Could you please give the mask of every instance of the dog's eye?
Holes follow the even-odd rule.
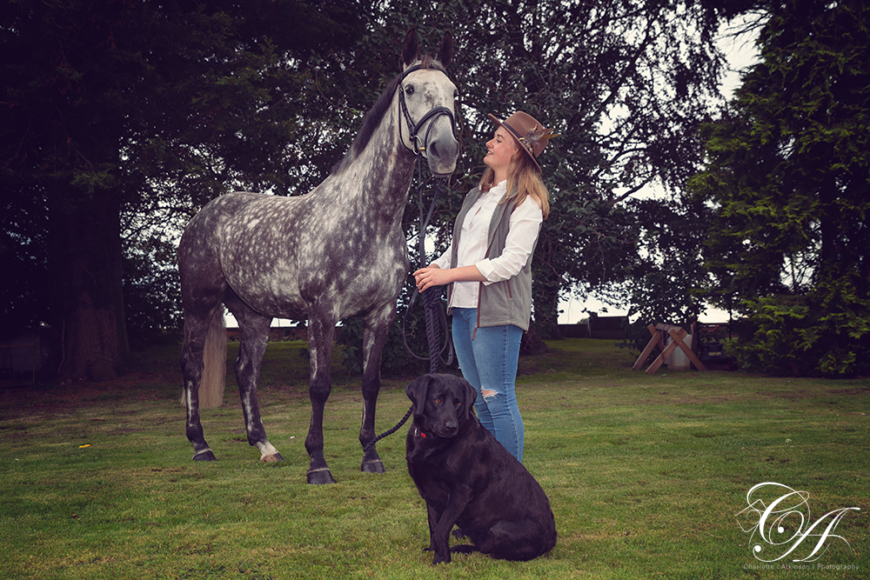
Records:
[[[441,399],[436,398],[434,401],[436,404],[440,404],[441,403]]]
[[[457,401],[456,404],[457,407],[462,405],[462,402],[461,401]]]

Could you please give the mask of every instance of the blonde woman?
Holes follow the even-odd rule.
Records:
[[[448,313],[452,315],[452,334],[458,361],[464,378],[479,391],[475,406],[479,420],[512,455],[522,462],[524,442],[524,426],[515,395],[515,381],[522,333],[528,330],[531,310],[531,264],[541,225],[549,213],[548,192],[541,179],[541,167],[536,160],[553,134],[528,114],[518,111],[502,122],[489,114],[496,127],[494,137],[487,143],[486,166],[479,185],[467,194],[454,226],[452,242],[447,251],[428,266],[415,272],[416,283],[421,292],[432,286],[448,285]]]

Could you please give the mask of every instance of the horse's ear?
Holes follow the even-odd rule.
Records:
[[[448,30],[443,37],[439,49],[437,59],[445,69],[451,62],[453,55],[453,42],[452,35]]]
[[[431,378],[431,375],[423,375],[406,386],[406,394],[412,402],[414,406],[414,416],[422,414],[425,407],[425,403],[428,396],[428,390]]]
[[[419,59],[419,44],[417,36],[416,28],[411,28],[406,34],[403,44],[402,55],[403,63],[405,67],[408,67]]]
[[[459,380],[463,386],[465,395],[463,404],[464,406],[464,418],[467,419],[476,400],[477,395],[477,391],[468,381],[461,377]]]

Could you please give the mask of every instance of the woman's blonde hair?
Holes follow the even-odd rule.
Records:
[[[519,206],[530,196],[541,206],[544,221],[548,218],[549,208],[549,194],[536,165],[530,156],[525,154],[517,147],[518,154],[512,161],[508,169],[507,186],[507,193],[502,203],[515,198],[515,206]],[[495,184],[495,172],[488,166],[482,176],[479,184],[481,191],[488,192]]]

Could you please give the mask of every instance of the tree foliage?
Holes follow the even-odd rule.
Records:
[[[704,267],[703,243],[707,236],[707,222],[711,212],[701,203],[679,198],[668,204],[655,199],[632,200],[629,205],[641,229],[642,258],[637,259],[625,283],[630,296],[628,317],[635,319],[636,334],[646,342],[648,338],[647,325],[658,323],[674,324],[689,329],[705,309],[706,288],[711,284],[710,276]]]
[[[435,228],[442,249],[463,195],[479,180],[486,143],[494,129],[486,114],[504,118],[516,110],[525,110],[561,134],[542,155],[543,174],[552,196],[552,214],[544,224],[534,261],[534,317],[540,330],[555,337],[559,299],[572,292],[581,295],[623,281],[637,262],[640,228],[624,203],[654,182],[677,188],[700,162],[701,143],[695,130],[699,123],[711,120],[711,99],[717,97],[723,58],[713,41],[720,20],[717,9],[695,1],[612,1],[592,3],[576,1],[453,1],[439,2],[439,10],[431,11],[428,5],[398,3],[384,17],[383,32],[372,32],[366,39],[376,45],[411,22],[416,22],[423,35],[435,38],[445,29],[453,30],[458,49],[451,71],[461,88],[465,151],[451,197],[442,203]]]
[[[720,301],[732,300],[746,321],[740,330],[741,345],[736,351],[747,366],[780,373],[813,374],[840,377],[866,372],[870,366],[870,233],[867,220],[870,209],[870,117],[868,111],[870,84],[870,6],[855,0],[822,3],[798,0],[765,3],[769,15],[758,41],[762,61],[750,70],[723,120],[707,128],[709,160],[707,169],[692,180],[697,196],[715,209],[708,247],[708,264],[717,281]]]
[[[10,199],[4,219],[3,260],[19,265],[34,264],[30,276],[2,290],[16,307],[15,323],[48,325],[56,332],[62,376],[70,379],[111,377],[123,369],[127,345],[127,321],[122,290],[125,273],[121,239],[130,236],[128,248],[154,245],[166,225],[177,225],[209,199],[233,186],[288,191],[319,177],[314,171],[295,175],[287,170],[299,157],[337,157],[330,144],[314,137],[318,123],[332,125],[329,104],[314,98],[323,82],[309,72],[313,54],[321,70],[339,69],[339,53],[348,49],[360,35],[355,2],[273,2],[269,0],[154,3],[129,0],[30,2],[6,0],[0,4],[0,75],[4,80],[0,125],[0,183]],[[48,283],[35,290],[41,307],[26,294],[34,283]],[[304,118],[296,102],[310,98]]]
[[[541,159],[555,210],[543,228],[535,259],[535,318],[540,328],[553,329],[561,295],[587,292],[625,279],[639,266],[642,229],[629,199],[655,181],[676,189],[698,161],[697,123],[709,119],[710,98],[716,96],[723,59],[714,42],[722,7],[691,0],[614,0],[592,3],[575,0],[448,0],[435,3],[270,0],[152,3],[130,0],[30,2],[2,0],[0,4],[0,73],[4,79],[0,124],[0,184],[6,192],[0,259],[22,273],[21,283],[2,286],[7,312],[20,325],[46,324],[56,330],[65,377],[111,376],[123,368],[128,326],[138,334],[177,321],[177,310],[170,310],[174,281],[165,264],[176,232],[208,199],[237,188],[292,196],[310,191],[346,149],[364,112],[399,69],[399,41],[415,25],[425,45],[434,45],[445,31],[453,32],[458,50],[450,72],[462,91],[461,135],[466,148],[449,195],[441,198],[431,231],[442,250],[461,200],[481,175],[484,144],[493,131],[487,113],[503,118],[522,108],[561,133]],[[410,240],[416,237],[414,201],[405,216]]]

